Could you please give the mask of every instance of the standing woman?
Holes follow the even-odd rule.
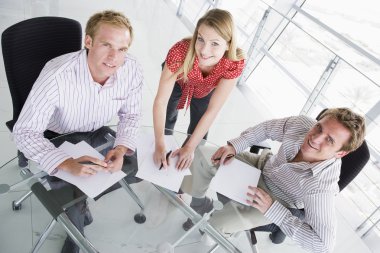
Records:
[[[191,135],[187,142],[179,149],[172,153],[172,158],[178,154],[179,158],[176,167],[181,170],[190,166],[194,156],[194,150],[202,139],[206,139],[209,128],[234,87],[244,67],[244,58],[242,50],[236,47],[236,37],[232,15],[227,11],[219,9],[212,9],[199,19],[192,38],[183,39],[175,44],[168,52],[160,79],[158,91],[155,98],[153,110],[155,141],[155,147],[154,160],[156,164],[162,164],[167,167],[164,133],[171,134],[177,119],[178,110],[190,108],[190,123],[187,133]]]

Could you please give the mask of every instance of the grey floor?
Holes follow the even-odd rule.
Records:
[[[34,16],[53,15],[68,17],[81,21],[83,28],[90,14],[100,10],[111,9],[122,11],[130,18],[136,32],[136,36],[129,53],[136,56],[143,65],[146,83],[143,96],[144,100],[142,125],[152,126],[152,102],[157,89],[160,72],[160,64],[164,59],[168,50],[172,44],[191,33],[178,20],[173,9],[169,8],[165,1],[154,0],[106,1],[99,0],[65,1],[51,0],[1,0],[0,5],[0,32],[15,23]],[[159,245],[165,242],[174,243],[184,232],[180,226],[186,217],[177,210],[146,181],[132,186],[146,205],[147,222],[140,226],[133,221],[133,215],[139,210],[128,195],[122,190],[115,191],[96,202],[90,200],[90,205],[95,221],[85,229],[85,234],[100,252],[156,252]],[[28,252],[44,228],[50,220],[50,216],[34,196],[24,202],[22,210],[15,212],[11,210],[11,202],[25,192],[27,187],[23,187],[4,195],[0,195],[0,252]],[[242,130],[265,119],[265,112],[260,112],[260,106],[252,108],[238,89],[235,89],[217,118],[210,131],[209,140],[221,146],[227,140],[238,135]],[[353,230],[363,219],[350,212],[351,204],[339,195],[337,204],[338,224],[338,236],[335,252],[371,252],[367,245],[371,246],[372,252],[376,252],[376,244],[370,238],[365,241]],[[0,138],[1,142],[0,164],[4,163],[15,156],[16,149],[4,122],[12,118],[12,105],[2,61],[0,61]],[[258,233],[258,247],[260,252],[304,252],[288,239],[281,245],[271,244],[266,233]],[[177,247],[175,252],[206,252],[210,247],[198,232],[194,232]],[[59,252],[65,236],[61,227],[57,226],[39,252]],[[8,168],[8,170],[0,170],[0,183],[16,183],[20,178],[17,168]],[[248,252],[248,243],[243,236],[231,239],[244,252]],[[182,131],[186,131],[189,119],[181,113],[176,129]],[[224,252],[221,248],[216,252]],[[190,197],[184,196],[187,201]]]

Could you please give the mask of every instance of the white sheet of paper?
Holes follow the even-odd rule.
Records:
[[[247,206],[246,200],[247,198],[248,186],[257,186],[261,173],[261,171],[254,167],[240,161],[234,158],[231,163],[227,165],[221,165],[218,170],[211,182],[210,188],[217,192],[226,196],[233,200],[234,200]]]
[[[178,191],[185,175],[191,175],[189,168],[179,171],[174,167],[179,157],[170,158],[170,163],[168,168],[159,170],[159,166],[154,164],[153,157],[155,146],[154,134],[143,134],[139,136],[137,144],[137,154],[139,169],[136,175],[138,177],[173,191]],[[165,138],[165,143],[168,150],[172,150],[174,152],[179,147],[174,137],[168,134]]]
[[[112,173],[104,172],[99,172],[96,174],[88,177],[76,176],[63,170],[59,170],[54,176],[64,180],[76,186],[85,193],[88,197],[94,198],[108,188],[126,176],[125,172],[120,171]],[[73,157],[74,159],[82,156],[86,155],[98,158],[103,160],[104,156],[88,144],[83,141],[75,145],[68,142],[64,142],[59,148],[69,155]]]

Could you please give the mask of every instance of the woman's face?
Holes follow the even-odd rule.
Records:
[[[197,39],[195,44],[195,48],[196,54],[199,60],[199,67],[204,70],[206,70],[216,65],[220,60],[228,49],[228,42],[221,37],[214,29],[209,26],[202,24],[198,30],[198,34]]]

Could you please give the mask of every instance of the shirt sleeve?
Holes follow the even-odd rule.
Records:
[[[266,217],[280,227],[281,230],[289,237],[305,249],[312,252],[332,252],[334,247],[336,235],[336,223],[334,199],[335,195],[331,192],[314,192],[309,194],[304,198],[305,210],[305,218],[302,220],[297,217],[292,215],[290,211],[276,200],[264,215]]]
[[[129,91],[124,104],[119,111],[118,114],[119,119],[114,147],[122,145],[128,148],[128,155],[134,154],[136,147],[136,143],[141,115],[142,107],[142,89],[144,81],[143,78],[143,72],[141,67],[136,61],[133,68],[128,70],[132,72],[132,78],[127,78],[132,82],[130,91]]]
[[[281,141],[284,135],[285,131],[285,127],[287,123],[290,118],[285,118],[281,119],[276,119],[263,122],[253,127],[251,127],[242,132],[240,136],[227,142],[234,147],[237,153],[239,153],[251,146],[265,140],[270,139],[278,141]]]
[[[42,167],[40,168],[50,175],[57,166],[70,157],[64,152],[56,148],[48,139],[44,138],[44,132],[47,128],[47,126],[59,100],[59,92],[57,82],[54,76],[54,71],[49,63],[48,63],[41,72],[32,89],[25,103],[17,121],[14,126],[12,134],[17,147],[26,157],[38,163]]]
[[[298,136],[300,132],[303,132],[311,128],[315,121],[307,116],[294,116],[280,119],[275,119],[263,122],[242,132],[240,136],[227,142],[234,147],[237,153],[241,152],[247,148],[268,139],[276,141],[282,142],[285,134]]]
[[[182,66],[188,50],[190,44],[190,40],[182,40],[178,42],[169,50],[165,61],[170,71],[174,73],[178,71],[178,69]]]
[[[223,78],[228,79],[234,79],[240,76],[244,68],[245,62],[244,58],[243,60],[235,61],[230,62],[230,63],[226,71],[224,72],[223,77]]]

